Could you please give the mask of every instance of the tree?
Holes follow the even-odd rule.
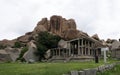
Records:
[[[61,38],[59,36],[50,34],[51,33],[45,32],[41,32],[40,34],[39,32],[37,39],[36,38],[37,44],[36,42],[37,48],[37,52],[35,54],[39,56],[39,59],[40,61],[45,58],[44,56],[47,50],[52,48],[56,48],[58,43]]]
[[[22,47],[22,44],[19,42],[15,42],[14,47],[14,48],[18,48]]]

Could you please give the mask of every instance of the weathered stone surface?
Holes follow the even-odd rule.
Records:
[[[97,40],[100,40],[98,36],[98,34],[95,34],[91,37]]]
[[[35,27],[34,31],[35,35],[37,33],[43,32],[48,30],[42,25],[37,25],[39,26]]]
[[[29,47],[27,52],[23,55],[23,57],[28,63],[30,60],[37,61],[38,61],[38,58],[35,54],[36,50],[37,50],[36,46],[32,40],[30,43],[29,41],[28,47]]]
[[[97,74],[97,70],[95,69],[90,69],[90,74],[88,75],[96,75]]]
[[[55,15],[51,17],[50,20],[50,31],[56,34],[62,36],[60,35],[64,34],[65,31],[71,29],[77,30],[76,29],[76,24],[74,20],[73,19],[65,20],[67,19],[60,17],[62,16],[60,16]]]
[[[42,31],[46,31],[50,32],[54,34],[56,34],[60,36],[63,36],[65,31],[70,30],[68,29],[76,30],[76,24],[74,20],[75,19],[71,19],[67,20],[66,19],[61,17],[61,16],[54,15],[50,17],[50,21],[48,20],[46,19],[48,18],[44,18],[39,22],[38,23],[33,32],[38,33]]]
[[[79,37],[78,33],[79,35],[79,31],[78,30],[70,29],[66,31],[64,35],[64,38],[68,40],[74,39]]]
[[[32,38],[32,34],[27,34],[22,36],[21,36],[17,38],[17,41],[24,43],[28,43],[31,39]]]
[[[85,75],[85,71],[79,71],[79,75]]]
[[[58,42],[58,47],[63,48],[67,48],[67,41],[66,41],[62,39]]]
[[[45,55],[45,58],[48,59],[49,59],[51,55],[51,51],[49,50],[48,49]]]
[[[17,58],[18,58],[21,51],[21,49],[17,48],[9,48],[11,47],[5,49],[5,50],[10,56],[10,58],[13,59],[11,60],[15,62]]]
[[[79,71],[72,71],[71,70],[70,75],[79,75],[78,72]]]
[[[41,25],[45,27],[45,29],[49,30],[50,26],[49,21],[48,22],[47,18],[43,18],[42,20],[38,22],[37,27],[38,29],[40,25],[41,27]]]
[[[5,39],[1,41],[0,40],[0,44],[7,47],[11,47],[15,45],[14,44],[16,41],[16,39],[12,40],[9,40]]]
[[[12,59],[11,59],[9,54],[4,50],[0,50],[0,62],[12,61]]]
[[[84,69],[85,73],[85,75],[91,75],[90,70],[91,69]]]

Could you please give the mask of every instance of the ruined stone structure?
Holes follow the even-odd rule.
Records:
[[[116,41],[118,40],[114,41],[111,45],[111,49],[110,47],[111,51],[111,55],[113,58],[120,59],[120,41]]]
[[[63,60],[67,61],[74,60],[79,60],[77,61],[82,60],[89,60],[94,59],[95,56],[99,56],[100,58],[101,54],[101,48],[104,47],[101,42],[98,41],[92,38],[84,36],[81,35],[79,38],[73,39],[65,42],[67,42],[67,47],[65,48],[57,48],[51,49],[51,56],[52,56],[51,60]]]

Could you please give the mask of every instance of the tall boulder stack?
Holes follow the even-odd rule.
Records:
[[[76,30],[76,24],[74,20],[73,19],[65,20],[67,19],[60,17],[62,16],[57,16],[55,15],[51,17],[50,20],[50,32],[54,33],[58,35],[63,36],[64,32],[65,32],[72,29],[72,30]]]
[[[66,33],[72,31],[70,32],[75,31],[77,32],[76,28],[76,24],[74,20],[75,19],[71,19],[67,20],[65,18],[61,18],[63,17],[61,16],[54,15],[50,17],[50,20],[49,20],[46,18],[44,18],[40,21],[38,23],[33,32],[36,34],[36,33],[40,33],[42,31],[47,31],[53,34],[55,34],[61,36],[63,38],[65,38],[65,36],[64,36]]]

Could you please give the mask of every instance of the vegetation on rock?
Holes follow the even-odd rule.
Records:
[[[7,47],[1,44],[0,45],[0,49],[3,49]]]
[[[20,54],[18,59],[17,60],[25,61],[24,60],[23,55],[26,54],[24,53],[28,51],[28,47],[23,47]]]
[[[12,47],[17,48],[23,47],[21,46],[23,45],[19,42],[15,42],[14,46]]]
[[[57,48],[58,43],[61,38],[59,36],[50,34],[51,33],[46,32],[42,32],[40,34],[39,32],[37,39],[36,40],[37,44],[36,42],[37,48],[37,52],[35,54],[39,56],[39,59],[40,61],[45,58],[44,56],[47,50],[53,48]]]

